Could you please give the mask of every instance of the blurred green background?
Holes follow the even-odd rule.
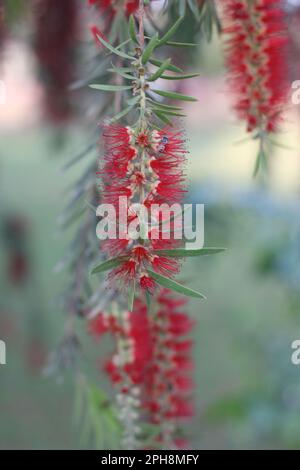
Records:
[[[300,448],[300,368],[291,363],[291,342],[300,338],[300,223],[299,210],[300,170],[299,147],[299,108],[288,109],[285,130],[277,139],[291,148],[276,148],[270,164],[269,179],[255,181],[251,178],[256,152],[256,144],[252,142],[239,143],[245,136],[243,126],[237,123],[230,109],[230,98],[225,84],[219,41],[214,41],[212,45],[199,49],[203,76],[187,85],[190,94],[198,96],[199,104],[187,106],[189,144],[191,153],[188,173],[190,188],[189,201],[205,204],[205,224],[206,246],[226,246],[228,251],[217,256],[186,261],[181,277],[209,297],[205,303],[191,302],[188,310],[196,320],[194,356],[196,380],[195,398],[197,413],[187,431],[194,449]],[[48,355],[61,340],[65,320],[59,297],[68,279],[67,272],[56,273],[54,268],[65,252],[76,226],[62,234],[58,229],[57,220],[73,182],[85,168],[87,159],[65,174],[61,170],[62,166],[85,145],[90,133],[77,123],[55,129],[40,123],[41,88],[36,80],[30,51],[16,40],[10,44],[2,71],[8,86],[8,104],[0,106],[0,214],[1,220],[0,337],[7,345],[7,364],[0,367],[0,449],[60,449],[93,447],[91,440],[81,441],[73,418],[75,386],[72,370],[61,381],[44,373]],[[84,320],[77,319],[77,325],[82,344],[84,370],[88,367],[95,381],[109,393],[110,389],[98,372],[97,358],[105,356],[109,344],[90,344]],[[12,282],[9,272],[11,250],[15,243],[7,227],[12,221],[17,221],[22,228],[22,249],[26,253],[28,276],[25,283]],[[86,157],[92,161],[96,153]]]

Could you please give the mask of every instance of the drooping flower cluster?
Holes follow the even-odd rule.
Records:
[[[154,210],[158,205],[180,203],[185,193],[183,166],[186,155],[185,142],[181,131],[165,130],[142,131],[113,124],[105,126],[104,133],[105,154],[104,158],[105,164],[100,173],[103,183],[101,204],[110,204],[115,207],[117,215],[117,227],[122,227],[123,215],[119,209],[120,198],[126,201],[126,226],[120,230],[116,239],[108,239],[104,244],[104,248],[111,257],[124,256],[123,263],[112,272],[112,277],[120,278],[127,283],[133,280],[137,280],[142,288],[152,293],[156,283],[147,275],[147,267],[159,273],[171,277],[179,271],[179,261],[160,255],[158,250],[169,249],[178,245],[175,233],[181,221],[173,220],[173,226],[166,232],[166,225],[171,223],[168,212],[165,221],[163,212]],[[140,234],[144,233],[144,237],[135,239],[130,230],[133,223],[139,230]]]
[[[227,66],[229,70],[232,88],[237,97],[235,106],[240,118],[246,121],[248,132],[256,131],[270,133],[276,130],[280,121],[282,109],[287,96],[287,79],[288,75],[285,51],[287,40],[286,27],[282,0],[226,0],[224,4],[225,10],[224,33],[228,35],[227,46]]]
[[[187,336],[195,324],[181,308],[186,304],[186,300],[174,297],[170,291],[164,289],[157,295],[157,311],[151,320],[152,324],[152,361],[146,383],[146,404],[152,422],[158,425],[161,431],[159,437],[160,442],[171,449],[175,443],[178,447],[184,443],[174,440],[178,421],[192,417],[194,413],[190,398],[193,382],[190,375],[193,367],[191,356],[192,341]]]
[[[137,300],[134,312],[115,311],[109,314],[101,313],[90,322],[89,327],[90,333],[96,337],[108,333],[112,336],[114,343],[114,350],[111,356],[102,366],[109,377],[117,393],[116,398],[116,402],[118,410],[118,418],[122,424],[123,429],[122,448],[133,450],[137,448],[141,430],[139,426],[139,422],[141,407],[142,391],[141,389],[146,379],[148,368],[151,363],[152,349],[147,309]]]
[[[69,87],[74,77],[74,44],[77,33],[78,15],[77,2],[73,0],[38,0],[36,6],[36,16],[35,49],[41,73],[45,87],[45,111],[48,118],[55,122],[63,121],[69,118],[71,114],[71,105]]]
[[[114,339],[115,349],[112,355],[104,365],[104,369],[108,374],[112,383],[117,390],[117,401],[120,406],[120,418],[129,434],[130,428],[140,432],[138,418],[141,411],[147,417],[147,421],[158,426],[160,431],[155,442],[171,448],[182,445],[176,438],[177,425],[180,420],[190,418],[193,414],[193,409],[190,402],[190,394],[193,384],[190,375],[192,364],[190,356],[192,342],[187,337],[193,326],[193,321],[181,310],[186,301],[175,299],[168,290],[164,289],[156,298],[156,310],[153,316],[147,315],[147,308],[140,300],[136,300],[134,312],[105,314],[101,313],[90,321],[89,328],[91,334],[97,337],[109,332]]]

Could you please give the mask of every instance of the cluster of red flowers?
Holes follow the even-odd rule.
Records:
[[[101,13],[105,13],[111,18],[113,18],[119,9],[122,8],[127,17],[136,12],[139,6],[139,0],[126,0],[125,2],[122,0],[88,0],[89,5],[94,5],[98,7]]]
[[[73,0],[38,0],[36,7],[36,20],[35,49],[45,88],[46,93],[45,98],[45,110],[48,117],[55,122],[65,120],[69,118],[71,114],[71,104],[69,91],[68,89],[74,77],[74,44],[77,32],[78,14],[77,2]]]
[[[193,415],[193,409],[190,402],[190,394],[193,384],[190,375],[192,364],[190,356],[192,341],[186,337],[193,327],[193,321],[180,309],[185,304],[185,300],[177,300],[168,290],[163,289],[156,298],[156,312],[150,317],[147,313],[147,308],[140,300],[136,301],[134,311],[120,314],[100,314],[89,322],[90,333],[98,337],[108,332],[113,336],[116,346],[111,358],[105,363],[104,367],[112,382],[124,396],[132,394],[132,390],[139,390],[139,404],[148,416],[149,421],[159,426],[160,432],[158,439],[161,443],[174,445],[177,420],[189,418]]]
[[[192,341],[185,336],[193,329],[194,323],[185,313],[179,310],[186,304],[186,299],[177,299],[168,290],[164,289],[158,295],[156,301],[157,301],[158,309],[152,321],[152,361],[146,383],[148,400],[147,398],[146,404],[150,411],[152,421],[160,425],[163,431],[166,423],[171,422],[175,423],[177,419],[190,418],[193,414],[193,408],[189,400],[187,399],[193,387],[193,383],[190,374],[193,367],[190,355],[192,345]],[[166,432],[171,427],[167,426]]]
[[[156,250],[173,248],[179,244],[173,230],[166,235],[161,213],[157,214],[156,224],[145,225],[147,235],[143,241],[131,238],[129,226],[134,221],[142,227],[143,219],[142,211],[136,208],[137,203],[148,213],[154,214],[153,208],[164,203],[170,205],[181,202],[185,192],[183,166],[186,156],[185,142],[181,132],[168,130],[140,131],[117,125],[107,125],[104,130],[105,162],[104,166],[99,173],[102,177],[103,187],[101,203],[106,204],[112,204],[116,209],[118,219],[116,225],[121,226],[121,215],[118,209],[121,196],[127,201],[127,217],[128,225],[121,230],[116,239],[107,239],[103,247],[110,256],[124,256],[124,262],[110,274],[112,278],[116,277],[128,283],[133,280],[137,280],[142,288],[152,293],[156,283],[147,273],[147,267],[161,274],[169,276],[175,275],[179,269],[179,260],[160,255]]]
[[[236,109],[239,116],[247,122],[249,132],[256,130],[262,132],[274,132],[278,125],[283,104],[287,96],[287,80],[288,76],[287,65],[285,58],[285,51],[287,40],[287,28],[285,22],[283,4],[282,0],[254,0],[250,2],[246,0],[225,0],[225,26],[224,31],[228,36],[227,65],[230,72],[230,77],[232,88],[237,95]]]

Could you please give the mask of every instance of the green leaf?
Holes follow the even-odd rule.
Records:
[[[184,19],[184,16],[182,16],[177,19],[177,20],[173,25],[167,32],[159,41],[159,46],[163,45],[164,44],[169,41],[169,40],[176,32],[178,28]]]
[[[119,266],[127,259],[126,255],[125,257],[121,257],[109,259],[92,269],[91,274],[101,273]]]
[[[185,43],[181,42],[167,41],[166,44],[174,47],[195,47],[199,45],[195,43]]]
[[[156,113],[164,114],[167,118],[167,116],[186,117],[186,114],[180,113],[175,111],[163,110],[160,108],[152,108],[153,112]]]
[[[127,100],[127,104],[130,106],[134,106],[136,104],[140,101],[140,95],[139,95],[137,96],[136,96]]]
[[[90,88],[103,91],[123,91],[128,90],[132,88],[132,86],[119,85],[101,84],[92,84],[91,83]]]
[[[167,59],[166,59],[156,71],[155,73],[150,76],[147,80],[149,82],[157,80],[168,68],[171,62],[171,59],[169,58]]]
[[[176,73],[182,73],[183,71],[182,69],[172,64],[170,64],[167,69],[168,70],[172,71]],[[163,61],[162,61],[158,59],[153,58],[149,59],[149,61],[151,64],[156,66],[159,67],[163,64]]]
[[[158,102],[150,98],[147,98],[151,105],[152,106],[156,108],[160,108],[163,110],[181,111],[182,111],[182,108],[177,106],[169,105],[168,105],[164,103]]]
[[[144,51],[142,55],[142,63],[145,64],[147,63],[150,58],[152,54],[152,53],[159,43],[158,34],[157,32],[150,40]]]
[[[197,20],[199,20],[199,2],[195,2],[192,0],[188,0],[188,4],[192,12]],[[205,2],[202,2],[203,6]]]
[[[179,8],[178,6],[179,10],[178,9],[180,16],[185,16],[186,12],[186,1],[179,1]]]
[[[151,309],[152,301],[152,297],[148,290],[145,291],[146,302],[148,313],[150,313]]]
[[[128,308],[129,312],[132,312],[133,310],[135,295],[135,281],[134,279],[130,288],[129,287],[128,298]]]
[[[184,286],[180,284],[175,281],[155,272],[149,269],[147,271],[150,277],[154,279],[156,282],[162,286],[177,292],[181,294],[186,296],[204,299],[206,299],[206,297],[202,294],[194,290]]]
[[[124,78],[127,79],[132,80],[136,80],[136,77],[133,76],[122,70],[124,69],[120,68],[119,68],[115,66],[114,65],[114,64],[112,64],[112,68],[108,69],[109,72],[114,72],[118,74]]]
[[[97,37],[102,44],[111,52],[123,58],[132,60],[135,58],[115,48],[101,37],[102,36],[97,35]]]
[[[128,27],[129,33],[130,38],[131,36],[132,41],[138,44],[138,41],[136,33],[135,23],[134,16],[132,15],[130,15]]]
[[[171,80],[181,80],[193,78],[200,76],[200,74],[198,73],[190,73],[192,74],[176,75],[162,75],[161,77],[162,79]]]
[[[125,108],[125,109],[121,111],[112,118],[111,117],[110,122],[115,122],[117,121],[128,114],[132,109],[134,107],[131,105]]]
[[[257,156],[256,162],[253,174],[253,177],[256,177],[258,174],[260,170],[265,171],[268,169],[267,160],[267,156],[265,151],[263,145],[262,145]]]
[[[180,258],[189,257],[193,257],[209,255],[220,253],[226,250],[225,248],[210,248],[194,249],[196,250],[190,249],[186,249],[181,249],[159,250],[155,250],[155,254],[160,255],[171,257]]]
[[[160,90],[152,89],[151,91],[161,96],[172,99],[186,101],[193,102],[198,101],[197,98],[192,97],[187,95],[184,95],[180,93],[164,91]]]
[[[164,113],[163,111],[160,111],[153,109],[153,113],[165,124],[172,126],[173,126],[172,122],[170,121]]]

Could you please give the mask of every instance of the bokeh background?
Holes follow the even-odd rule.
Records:
[[[182,276],[209,298],[205,303],[191,302],[189,310],[196,320],[194,356],[197,387],[195,397],[197,413],[188,431],[193,449],[300,448],[300,368],[291,363],[291,342],[300,338],[300,150],[299,143],[300,105],[287,104],[285,122],[270,161],[269,175],[255,180],[251,177],[257,150],[256,142],[247,141],[243,124],[238,122],[231,110],[232,97],[226,84],[221,41],[216,34],[209,45],[200,34],[198,38],[200,45],[194,53],[192,68],[201,71],[201,76],[185,85],[188,93],[197,96],[199,101],[186,107],[190,157],[188,172],[190,188],[189,201],[205,204],[205,246],[226,246],[228,251],[217,256],[187,261]],[[0,449],[57,449],[94,447],[91,439],[82,439],[73,418],[75,389],[72,369],[62,374],[48,374],[49,355],[63,336],[65,312],[59,299],[69,275],[66,271],[57,272],[56,265],[65,253],[76,227],[61,232],[57,221],[73,183],[86,168],[86,160],[63,173],[62,167],[83,148],[98,125],[91,112],[81,112],[91,98],[86,88],[75,91],[73,98],[75,110],[71,119],[48,120],[44,116],[45,79],[38,70],[38,60],[33,48],[33,11],[23,11],[21,0],[11,12],[11,31],[1,50],[0,78],[6,85],[6,103],[0,105],[0,337],[7,345],[7,364],[0,367]],[[91,345],[84,320],[76,319],[81,345],[80,365],[93,376],[96,384],[111,392],[98,371],[97,359],[105,354],[108,344]],[[300,79],[300,14],[296,1],[288,17],[294,47],[291,53],[290,81]],[[76,41],[79,78],[86,58],[81,52],[90,41],[80,27]],[[96,149],[86,157],[92,162],[97,153]]]

